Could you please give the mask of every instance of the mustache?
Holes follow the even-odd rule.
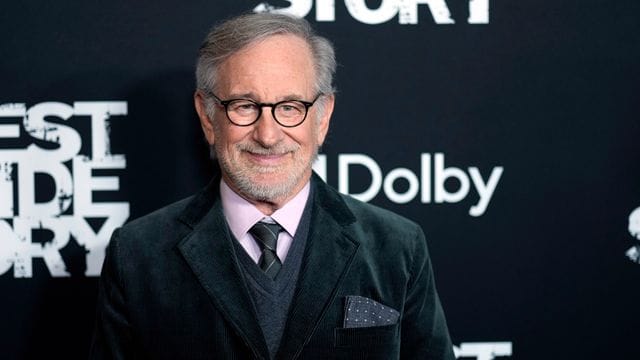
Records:
[[[280,143],[276,144],[272,146],[264,146],[260,144],[256,143],[241,143],[236,146],[237,150],[244,151],[260,155],[281,155],[286,153],[293,152],[297,151],[301,146],[295,145],[287,145]]]

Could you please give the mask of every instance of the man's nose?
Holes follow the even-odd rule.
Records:
[[[270,107],[263,107],[261,114],[254,126],[253,139],[264,146],[270,146],[276,144],[281,141],[284,134],[281,127],[274,118]]]

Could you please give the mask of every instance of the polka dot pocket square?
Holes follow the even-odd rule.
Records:
[[[346,296],[345,307],[345,314],[343,328],[351,328],[370,327],[392,325],[397,323],[400,315],[398,311],[392,308],[365,297],[359,296]]]

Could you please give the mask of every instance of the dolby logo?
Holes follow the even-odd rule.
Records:
[[[337,158],[337,167],[338,189],[341,193],[346,194],[365,202],[372,200],[382,191],[385,196],[394,203],[403,204],[413,201],[419,201],[424,204],[435,203],[454,203],[461,202],[472,192],[478,195],[478,202],[469,208],[469,215],[476,217],[485,213],[499,182],[504,170],[502,166],[495,166],[489,174],[482,174],[478,167],[470,166],[465,169],[445,166],[445,155],[441,153],[421,153],[420,158],[420,170],[416,171],[400,167],[392,169],[385,174],[378,163],[372,158],[364,154],[339,154]],[[358,166],[370,174],[370,183],[366,186],[364,191],[358,192],[351,191],[351,184],[350,171]],[[313,167],[315,172],[326,181],[328,168],[326,155],[319,155]],[[445,187],[445,183],[451,180],[455,181],[458,185],[456,189],[452,190]],[[409,185],[402,191],[397,191],[395,185],[400,181]],[[336,169],[332,165],[331,170]]]

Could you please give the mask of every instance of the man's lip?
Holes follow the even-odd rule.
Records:
[[[263,164],[270,164],[279,163],[284,157],[287,153],[275,154],[264,154],[256,153],[249,151],[246,152],[249,154],[253,161]]]

